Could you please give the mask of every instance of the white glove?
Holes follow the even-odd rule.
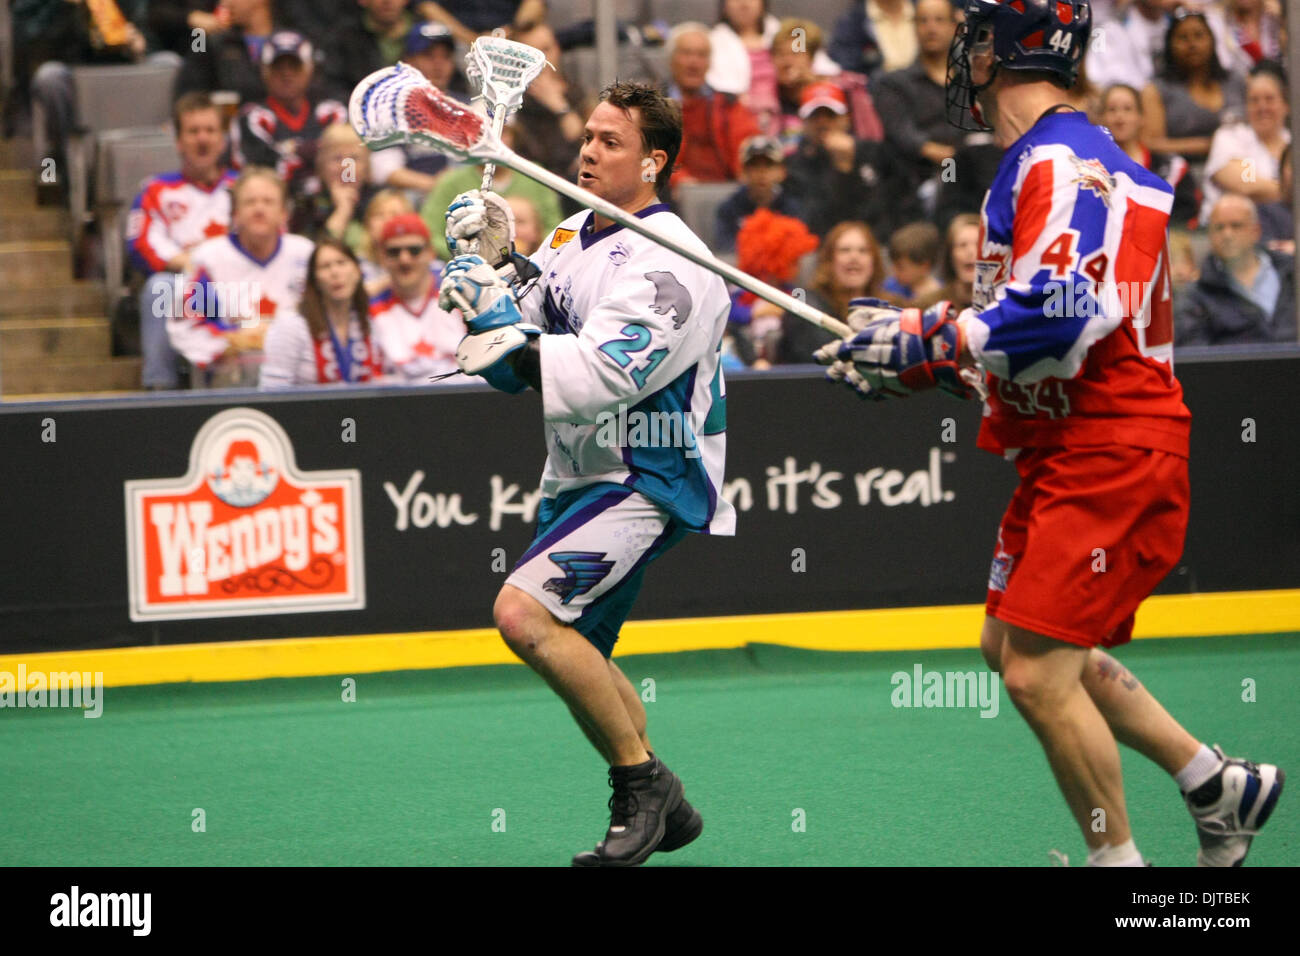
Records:
[[[453,256],[468,255],[480,255],[495,268],[509,260],[515,238],[515,226],[513,212],[507,201],[494,191],[482,192],[476,189],[459,194],[449,206],[445,214],[446,226],[445,234],[448,247]]]

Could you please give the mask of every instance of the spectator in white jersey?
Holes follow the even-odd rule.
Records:
[[[372,340],[366,296],[359,262],[351,250],[339,240],[325,237],[316,246],[308,262],[306,287],[298,308],[280,315],[267,333],[259,387],[268,390],[323,384],[363,384],[379,377],[381,370],[379,354]]]
[[[382,229],[380,237],[384,264],[390,278],[390,285],[371,300],[369,310],[374,338],[384,357],[385,366],[393,380],[408,384],[429,384],[431,377],[456,373],[456,347],[467,330],[463,321],[440,305],[438,298],[441,263],[435,259],[427,226],[417,213],[405,213],[391,218]]]
[[[202,242],[194,250],[167,326],[172,345],[198,372],[195,384],[213,387],[256,386],[265,333],[280,314],[297,308],[305,284],[307,264],[314,244],[307,237],[284,233],[287,213],[286,188],[274,171],[261,166],[246,169],[232,187],[233,208],[232,233]]]
[[[181,169],[147,179],[127,218],[126,241],[131,263],[147,275],[140,297],[140,328],[143,357],[142,386],[147,389],[175,389],[179,386],[178,358],[169,341],[166,322],[176,281],[189,269],[191,251],[202,241],[225,234],[231,221],[230,187],[235,177],[219,163],[227,145],[219,111],[204,92],[183,95],[173,107],[173,121]]]
[[[681,782],[651,749],[641,697],[610,658],[623,622],[631,610],[647,564],[690,532],[733,534],[736,512],[721,494],[725,455],[725,390],[719,358],[730,303],[722,279],[678,254],[595,213],[579,212],[553,230],[530,261],[513,253],[508,209],[495,193],[458,196],[446,211],[448,245],[456,249],[472,239],[490,256],[457,255],[442,277],[442,302],[465,316],[470,332],[456,349],[460,369],[512,394],[530,386],[541,393],[548,448],[536,536],[498,593],[493,616],[506,644],[560,695],[609,767],[611,822],[604,840],[572,860],[578,866],[637,866],[653,852],[675,850],[697,838],[703,819],[686,800]],[[704,252],[707,248],[662,201],[683,136],[680,108],[655,88],[620,82],[606,89],[585,125],[578,185],[629,215],[656,226],[681,246]],[[633,423],[656,420],[656,436]],[[519,301],[507,276],[522,280]],[[613,421],[620,414],[629,425],[620,431]]]

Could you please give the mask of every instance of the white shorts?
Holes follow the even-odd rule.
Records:
[[[638,492],[619,484],[597,483],[540,502],[536,537],[505,582],[532,596],[562,622],[572,625],[609,658],[619,633],[639,591],[645,567],[683,537],[685,532],[669,514]]]

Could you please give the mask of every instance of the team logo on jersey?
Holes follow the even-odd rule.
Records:
[[[1083,189],[1094,192],[1097,196],[1105,202],[1109,202],[1111,193],[1116,185],[1116,180],[1099,160],[1095,159],[1084,160],[1072,155],[1070,160],[1075,169],[1076,178],[1072,181]]]
[[[1001,531],[999,531],[997,547],[991,565],[988,586],[989,590],[1005,592],[1008,580],[1014,565],[1014,556],[1004,551]]]
[[[125,483],[130,618],[136,621],[357,609],[365,608],[359,470],[298,472],[289,438],[273,418],[247,407],[221,411],[200,428],[192,443],[188,472],[180,478],[131,480]]]
[[[651,308],[658,315],[665,316],[672,315],[674,330],[680,330],[691,313],[693,303],[689,291],[671,273],[663,271],[647,272],[644,277],[654,285],[656,292]]]
[[[577,234],[577,230],[557,228],[550,243],[549,248],[554,249],[559,248],[569,241]]]
[[[626,245],[622,242],[617,242],[608,254],[610,261],[616,266],[620,266],[630,259],[630,251]]]
[[[606,555],[602,552],[565,551],[551,553],[547,557],[564,572],[564,577],[551,578],[544,583],[544,590],[559,595],[566,606],[574,597],[589,592],[607,576],[614,566],[614,562],[605,560]]]

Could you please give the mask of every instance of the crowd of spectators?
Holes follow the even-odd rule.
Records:
[[[180,168],[146,183],[128,220],[127,243],[143,284],[139,300],[145,387],[259,380],[267,387],[307,382],[426,381],[451,367],[458,321],[437,309],[436,292],[446,248],[442,215],[455,194],[478,186],[482,169],[413,145],[370,153],[347,124],[344,104],[356,83],[373,70],[404,59],[457,99],[471,100],[460,56],[474,36],[494,30],[540,48],[553,66],[536,79],[502,137],[518,153],[572,180],[593,95],[571,69],[569,50],[593,38],[590,23],[553,30],[544,0],[221,0],[15,1],[21,83],[40,108],[34,137],[43,155],[57,156],[72,123],[69,63],[178,61],[174,124]],[[1003,156],[988,133],[961,131],[947,122],[944,88],[948,51],[962,13],[952,0],[848,0],[834,23],[775,16],[765,0],[699,0],[696,19],[668,25],[620,24],[620,36],[634,43],[664,43],[662,87],[683,107],[684,140],[671,183],[673,199],[701,183],[733,183],[736,189],[716,207],[715,251],[839,315],[857,294],[922,306],[943,297],[968,304],[977,255],[981,196]],[[1295,341],[1289,123],[1284,12],[1276,0],[1227,0],[1176,4],[1167,0],[1097,0],[1091,46],[1072,102],[1110,130],[1121,150],[1174,186],[1172,262],[1178,343]],[[757,366],[806,361],[824,332],[738,294],[728,341],[728,363]],[[498,166],[494,188],[512,203],[524,253],[577,206],[530,180]],[[217,290],[253,269],[283,299],[257,313],[274,334],[218,307],[216,316],[177,299],[195,286]],[[797,260],[763,251],[777,241],[807,254]]]

